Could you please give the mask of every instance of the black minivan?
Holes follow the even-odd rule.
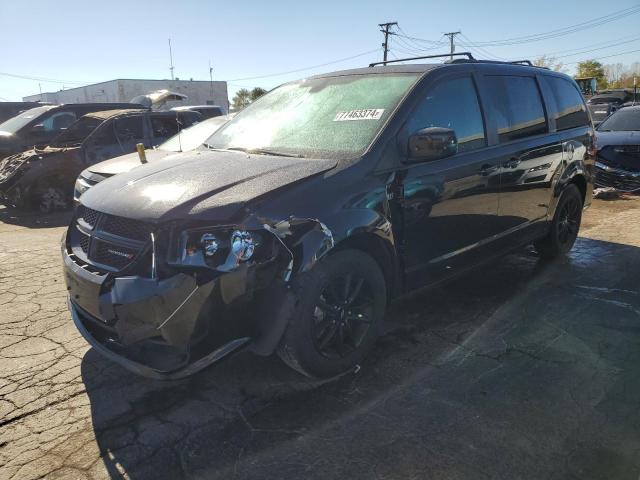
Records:
[[[85,193],[61,246],[71,314],[78,329],[98,351],[135,372],[157,378],[176,378],[188,375],[243,347],[263,356],[277,352],[288,365],[309,376],[332,376],[353,368],[376,343],[388,301],[409,290],[444,280],[532,241],[542,258],[568,253],[577,237],[583,208],[591,202],[594,134],[586,106],[574,81],[564,74],[526,65],[474,60],[470,57],[443,64],[380,66],[330,73],[284,84],[258,99],[210,137],[202,148],[172,157],[171,162],[153,162],[105,180]]]

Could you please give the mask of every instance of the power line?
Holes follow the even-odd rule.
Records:
[[[587,59],[588,60],[600,60],[613,57],[624,55],[626,54],[640,52],[640,49],[634,49],[636,50],[631,50],[614,54],[599,57]],[[579,60],[581,61],[569,62],[565,64],[567,65],[571,65],[580,63],[586,60]]]
[[[518,37],[504,39],[476,42],[473,46],[503,46],[534,42],[548,39],[555,38],[598,26],[618,20],[640,12],[640,6],[631,7],[583,22],[565,27],[545,32]]]
[[[315,65],[292,70],[276,73],[252,77],[248,77],[232,79],[227,80],[228,82],[232,82],[248,80],[252,80],[286,75],[291,73],[295,73],[307,70],[309,70],[329,65],[339,63],[374,53],[378,52],[378,48],[365,52],[360,53],[355,55],[324,63]]]
[[[50,83],[65,84],[82,84],[87,83],[80,81],[64,80],[32,76],[15,74],[4,72],[0,72],[0,76],[4,76],[21,79],[28,80],[38,81]]]
[[[545,32],[523,36],[492,40],[475,42],[465,46],[475,48],[489,46],[504,46],[535,42],[564,36],[573,33],[606,24],[635,14],[640,13],[640,6],[634,6],[621,10],[580,23]],[[405,38],[418,42],[422,42],[434,45],[442,45],[443,42],[404,35]]]

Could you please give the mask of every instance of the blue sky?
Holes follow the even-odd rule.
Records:
[[[571,26],[624,9],[640,5],[638,1],[622,1],[611,4],[589,0],[578,2],[539,0],[534,2],[474,1],[439,2],[415,1],[325,1],[317,2],[285,1],[153,1],[115,0],[92,2],[72,0],[26,1],[0,0],[0,28],[3,50],[0,61],[0,100],[20,100],[22,96],[37,93],[40,82],[43,92],[117,78],[169,78],[168,37],[172,38],[175,75],[182,79],[209,79],[209,60],[214,68],[214,80],[228,80],[230,95],[241,86],[271,88],[283,82],[321,72],[361,66],[380,59],[382,36],[376,24],[396,20],[406,36],[443,42],[443,32],[459,30],[465,35],[463,42],[474,43],[531,35]],[[571,62],[637,50],[633,53],[602,59],[603,63],[629,63],[640,60],[640,12],[612,22],[556,38],[510,46],[485,46],[484,52],[475,52],[478,57],[530,58],[550,52],[560,56],[591,49],[597,50],[561,58],[571,73],[574,66]],[[435,46],[429,53],[447,52],[447,47],[395,36],[391,41],[391,52],[399,57],[406,56],[420,48]],[[363,55],[334,64],[283,75],[246,79],[299,69],[353,56]],[[6,74],[45,78],[41,81],[11,77]]]

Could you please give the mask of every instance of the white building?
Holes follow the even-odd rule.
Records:
[[[181,105],[217,105],[228,111],[229,107],[228,100],[227,85],[225,81],[162,80],[126,79],[117,79],[109,81],[73,88],[23,97],[23,101],[41,101],[61,104],[66,103],[83,103],[104,102],[108,103],[123,102],[128,102],[135,97],[155,91],[165,89],[188,96],[185,101],[172,101],[167,103],[164,109]]]

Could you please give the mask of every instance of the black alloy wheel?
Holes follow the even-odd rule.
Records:
[[[319,353],[328,358],[344,357],[360,347],[368,331],[372,326],[371,314],[374,307],[371,292],[371,287],[363,276],[350,273],[343,276],[330,279],[322,293],[319,297],[314,312],[314,320],[312,324],[314,344]]]
[[[575,184],[570,184],[564,190],[559,199],[555,214],[550,226],[549,230],[546,236],[534,242],[534,247],[542,258],[550,259],[568,253],[573,246],[577,238],[581,222],[583,203],[583,199],[582,194]]]
[[[310,377],[331,377],[349,371],[359,364],[373,347],[380,332],[386,308],[387,290],[385,278],[376,261],[369,255],[359,250],[345,249],[329,255],[321,260],[310,270],[296,276],[292,283],[297,302],[279,346],[278,354],[289,366]]]

